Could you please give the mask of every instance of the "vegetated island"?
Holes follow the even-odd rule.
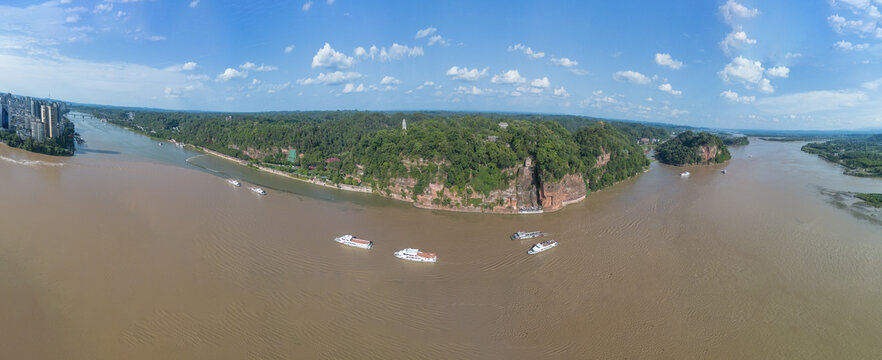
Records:
[[[681,166],[695,164],[701,164],[722,163],[729,160],[731,156],[726,146],[721,138],[715,135],[705,132],[697,133],[690,131],[686,131],[663,143],[656,148],[655,158],[660,162],[671,165]]]
[[[722,138],[724,145],[729,146],[745,146],[750,144],[749,140],[747,136],[726,136]]]
[[[856,193],[855,197],[864,201],[867,205],[879,208],[882,207],[882,194],[876,193]]]
[[[570,130],[557,121],[535,119],[521,120],[517,116],[493,117],[456,113],[446,114],[361,112],[356,111],[232,114],[142,111],[137,112],[107,108],[87,108],[94,116],[155,138],[193,145],[209,152],[253,165],[263,170],[341,189],[368,192],[413,203],[422,208],[458,211],[514,214],[553,211],[583,199],[590,191],[602,189],[647,170],[650,162],[638,144],[640,138],[666,138],[668,130],[640,124],[582,119],[578,129]],[[574,122],[567,116],[569,128]]]
[[[844,166],[846,169],[844,173],[848,175],[867,177],[882,177],[882,134],[867,137],[839,139],[827,141],[822,143],[811,143],[804,145],[801,149],[805,152],[817,155],[824,159]]]

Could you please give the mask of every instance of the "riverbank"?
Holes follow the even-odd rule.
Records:
[[[342,184],[334,184],[326,182],[316,178],[305,178],[301,177],[275,169],[270,168],[263,166],[252,164],[244,160],[202,147],[189,144],[185,144],[171,140],[168,142],[178,145],[188,146],[208,154],[234,162],[244,166],[251,166],[261,171],[312,184],[340,190],[365,193],[374,193],[373,189],[368,187]]]

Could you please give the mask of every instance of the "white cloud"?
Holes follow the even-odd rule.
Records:
[[[613,79],[620,81],[626,81],[631,83],[642,84],[648,84],[652,81],[648,77],[638,72],[630,71],[619,71],[613,74]]]
[[[197,7],[200,1],[201,0],[194,0],[190,2],[189,6],[192,8],[193,8]]]
[[[251,70],[259,72],[273,71],[278,70],[278,67],[274,66],[261,65],[259,66],[251,62],[247,62],[241,65],[240,64],[240,68],[246,70]]]
[[[735,103],[747,104],[751,103],[755,101],[755,96],[741,96],[737,93],[733,91],[727,90],[720,93],[720,97],[730,102]]]
[[[772,67],[766,70],[766,75],[769,77],[773,77],[788,78],[789,76],[790,69],[788,67],[784,66],[775,66],[777,67]]]
[[[296,82],[301,85],[321,84],[324,85],[336,85],[362,78],[364,76],[357,72],[347,72],[337,71],[332,73],[321,73],[315,78],[300,79]]]
[[[482,89],[475,86],[467,87],[469,86],[459,86],[453,90],[456,93],[472,95],[487,95],[492,94],[496,91],[489,89]]]
[[[517,44],[512,46],[509,46],[508,51],[512,52],[516,51],[520,51],[527,55],[529,59],[534,59],[543,58],[546,54],[543,52],[536,52],[532,49],[521,44]]]
[[[679,69],[683,67],[683,62],[673,59],[670,54],[664,53],[655,53],[655,62],[659,65],[668,67],[672,69]]]
[[[555,97],[556,96],[565,98],[570,96],[570,94],[566,91],[564,87],[559,87],[561,88],[554,89],[553,93]]]
[[[313,3],[313,1],[308,1],[302,5],[302,11],[309,11]]]
[[[121,18],[122,17],[126,16],[128,14],[124,11],[120,11],[122,10],[118,11],[116,16]]]
[[[335,50],[326,42],[322,48],[318,50],[312,61],[312,68],[321,67],[335,69],[347,69],[353,66],[355,62],[355,59]]]
[[[327,4],[329,5],[333,5],[335,2],[335,0],[327,0]]]
[[[234,79],[245,79],[248,75],[247,71],[240,71],[232,68],[228,68],[222,73],[216,76],[216,80],[221,82],[225,82]]]
[[[183,64],[175,65],[170,66],[165,68],[164,70],[169,71],[188,71],[193,70],[197,67],[197,63],[192,61]]]
[[[768,78],[764,78],[759,82],[758,86],[760,91],[767,93],[773,93],[775,88],[771,85],[770,80],[766,79]]]
[[[167,37],[163,36],[153,35],[155,36],[150,36],[146,38],[147,40],[152,41],[163,41],[167,39],[165,38]]]
[[[474,81],[486,76],[488,68],[484,68],[484,69],[480,71],[476,69],[469,69],[466,67],[461,68],[457,66],[452,66],[445,74],[455,80]]]
[[[743,45],[751,45],[756,44],[756,40],[748,38],[747,34],[738,27],[738,28],[729,33],[719,44],[722,50],[728,55],[731,53],[731,49],[734,48],[738,49]]]
[[[295,45],[292,44],[284,48],[284,52],[286,53],[290,53],[294,50],[295,46]]]
[[[435,83],[431,81],[425,81],[425,82],[417,87],[416,90],[422,90],[423,88],[435,86]],[[439,87],[440,89],[440,86]]]
[[[359,84],[357,87],[352,83],[347,83],[342,91],[342,93],[346,94],[349,93],[357,93],[366,92],[367,90],[364,86],[363,84]]]
[[[164,90],[165,97],[170,99],[174,99],[179,98],[185,95],[185,94],[204,87],[202,83],[198,83],[196,84],[189,85],[177,88],[170,87],[166,87]]]
[[[394,77],[390,76],[384,76],[379,84],[383,85],[400,84],[401,82],[400,80]]]
[[[671,116],[678,117],[682,115],[686,115],[690,113],[687,110],[673,109],[671,112]]]
[[[841,34],[847,31],[861,35],[870,33],[876,30],[876,24],[872,21],[865,22],[862,20],[848,20],[836,14],[828,17],[828,23],[837,33]]]
[[[523,83],[527,80],[519,74],[518,70],[510,70],[498,75],[494,75],[491,79],[491,83],[502,84],[514,84]]]
[[[846,52],[853,51],[861,51],[865,50],[869,48],[869,43],[857,44],[852,44],[850,41],[841,40],[833,45],[838,49]]]
[[[443,46],[450,46],[450,41],[446,39],[445,39],[440,35],[435,35],[430,38],[428,42],[428,46],[432,46],[436,44]]]
[[[425,55],[421,47],[410,47],[395,43],[387,50],[385,47],[380,50],[379,57],[381,61],[399,60],[406,56],[410,57],[421,56]]]
[[[76,23],[78,20],[79,22],[79,15],[75,14],[73,14],[68,16],[67,16],[65,20],[66,23]]]
[[[424,29],[417,31],[415,38],[418,39],[434,34],[437,30],[437,29],[431,26],[430,26],[425,29]]]
[[[73,1],[71,0],[60,0],[60,4],[69,4]]]
[[[108,12],[112,10],[113,8],[113,3],[102,3],[97,5],[96,5],[93,11],[95,13],[99,13]]]
[[[866,101],[868,97],[863,92],[855,91],[834,91],[823,90],[819,91],[811,91],[761,99],[756,102],[758,108],[764,111],[776,114],[799,114],[819,111],[838,110],[854,107]]]
[[[578,66],[578,61],[569,59],[570,58],[552,58],[551,61],[552,62],[560,66],[566,67],[568,68],[576,66]]]
[[[868,90],[877,90],[881,85],[882,87],[882,78],[862,83],[861,87],[862,87]]]
[[[751,18],[755,16],[759,13],[758,9],[751,9],[733,0],[729,0],[723,5],[719,7],[723,16],[727,23],[732,23],[736,17],[743,18]]]
[[[763,76],[765,70],[760,61],[753,61],[739,56],[726,65],[723,70],[718,73],[721,78],[726,82],[733,81],[737,81],[742,83],[749,89],[756,85],[762,92],[773,93],[774,89],[771,85],[769,80]],[[786,72],[782,69],[777,69],[773,71],[776,75],[781,75],[781,73],[790,73],[788,68]]]
[[[673,89],[671,84],[667,83],[658,86],[658,90],[669,93],[675,95],[681,95],[682,91]]]
[[[544,78],[538,78],[532,81],[530,84],[532,87],[541,88],[548,88],[552,85],[547,77],[542,77]]]
[[[269,85],[265,88],[267,88],[267,92],[268,94],[272,94],[289,88],[291,84],[291,82],[290,81],[283,84],[271,85]]]

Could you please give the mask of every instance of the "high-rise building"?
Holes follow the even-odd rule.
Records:
[[[0,129],[7,130],[11,129],[10,128],[9,115],[6,105],[0,104]]]
[[[59,131],[58,108],[53,104],[47,104],[41,106],[41,121],[44,127],[44,134],[50,138],[54,138],[60,135]]]
[[[44,124],[37,119],[31,120],[31,136],[34,141],[42,141],[45,139]]]

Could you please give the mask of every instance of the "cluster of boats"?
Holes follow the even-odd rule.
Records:
[[[394,256],[400,259],[418,262],[428,262],[432,263],[437,262],[437,254],[435,253],[422,251],[415,248],[407,248],[394,252]],[[353,235],[347,234],[333,239],[336,242],[345,245],[365,249],[371,249],[373,245],[372,241],[360,239]],[[554,240],[546,240],[532,246],[526,253],[532,255],[551,249],[559,244]],[[511,236],[511,240],[520,240],[544,236],[543,232],[537,231],[532,232],[517,232]]]
[[[548,250],[552,248],[557,246],[559,244],[554,240],[547,240],[534,244],[527,252],[527,254],[531,255]],[[512,240],[520,240],[533,238],[540,237],[546,235],[540,231],[534,231],[532,232],[517,232],[510,236]]]
[[[266,192],[262,189],[258,187],[250,187],[249,189],[254,192],[261,195],[266,195]],[[234,179],[227,179],[227,182],[237,187],[241,187],[241,183],[238,181]]]

